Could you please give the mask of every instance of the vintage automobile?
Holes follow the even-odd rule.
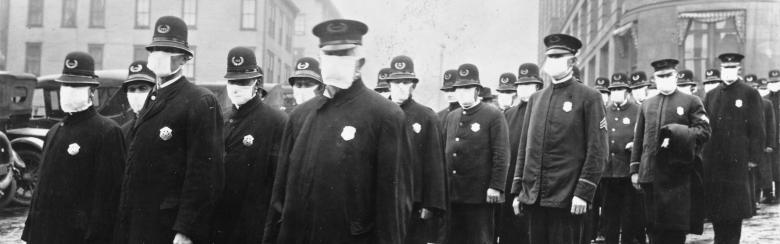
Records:
[[[0,208],[11,202],[15,202],[28,205],[37,181],[35,170],[41,158],[41,151],[46,130],[34,129],[24,129],[29,123],[32,112],[33,93],[37,84],[35,76],[28,74],[18,74],[0,71]]]

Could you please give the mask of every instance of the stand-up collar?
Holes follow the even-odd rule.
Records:
[[[72,125],[89,118],[97,114],[93,106],[91,106],[86,109],[82,111],[70,113],[67,113],[64,119],[63,120],[63,124],[66,125]]]

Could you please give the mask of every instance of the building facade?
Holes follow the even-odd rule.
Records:
[[[674,58],[681,61],[680,69],[690,69],[694,72],[696,81],[702,79],[705,69],[719,67],[718,55],[727,52],[738,52],[747,56],[743,62],[743,74],[753,73],[765,78],[769,70],[780,68],[780,9],[780,4],[773,0],[745,0],[741,1],[709,0],[545,0],[540,2],[540,37],[552,33],[567,33],[583,40],[583,48],[578,56],[580,69],[586,82],[591,85],[597,76],[609,77],[614,72],[652,71],[650,63],[655,60],[665,58]],[[543,61],[543,50],[540,46],[539,60]]]
[[[319,39],[313,35],[311,31],[315,25],[326,20],[341,18],[341,14],[335,6],[330,0],[292,0],[301,10],[296,17],[293,44],[293,55],[295,60],[304,57],[318,57],[319,53]]]
[[[72,51],[86,51],[96,59],[96,69],[123,69],[135,60],[145,60],[148,54],[144,47],[151,41],[153,25],[159,17],[169,15],[181,17],[189,26],[188,41],[195,53],[195,58],[184,67],[185,75],[199,83],[213,83],[221,81],[226,69],[226,56],[229,50],[236,46],[245,46],[254,49],[259,62],[266,74],[265,82],[276,83],[292,72],[293,54],[292,44],[294,20],[299,10],[291,0],[238,0],[216,1],[194,0],[139,0],[117,1],[95,0],[25,0],[15,1],[1,0],[5,5],[0,4],[0,13],[8,11],[8,26],[5,45],[7,51],[5,69],[12,72],[25,72],[37,75],[61,73],[63,56]]]

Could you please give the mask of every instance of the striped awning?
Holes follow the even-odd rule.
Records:
[[[678,16],[678,44],[682,45],[684,41],[691,23],[692,21],[708,23],[713,23],[723,21],[734,17],[737,31],[737,35],[741,41],[744,41],[745,35],[745,10],[717,10],[714,11],[681,12]]]

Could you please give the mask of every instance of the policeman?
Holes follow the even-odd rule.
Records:
[[[751,203],[753,207],[753,215],[755,215],[758,209],[758,205],[760,192],[759,179],[760,181],[760,172],[758,172],[764,164],[768,151],[773,150],[770,145],[771,140],[770,135],[772,133],[766,133],[764,147],[764,151],[759,158],[758,162],[749,163],[748,174],[749,194],[750,192]],[[761,85],[760,81],[755,74],[749,74],[744,76],[744,81],[752,88],[758,90]],[[771,107],[767,108],[767,102],[771,103],[771,102],[762,97],[762,106],[765,121],[764,126],[766,132],[769,132],[766,122],[773,120],[774,114],[769,114],[770,118],[767,118],[767,111],[771,111]],[[758,95],[762,95],[760,91]]]
[[[379,71],[378,75],[377,84],[373,91],[375,91],[387,99],[390,99],[390,87],[388,81],[387,83],[387,79],[389,75],[392,70],[391,68],[383,68]]]
[[[776,203],[777,201],[778,190],[780,190],[780,150],[774,150],[771,154],[772,180],[775,186],[773,191],[771,187],[768,189],[764,189],[763,193],[764,197],[762,201],[764,203]],[[769,94],[765,96],[774,104],[779,104],[772,107],[777,121],[780,116],[780,70],[771,70],[768,74],[768,86]],[[775,138],[780,138],[780,124],[778,127],[774,127],[775,131]],[[772,148],[776,149],[780,149],[777,141],[774,140]]]
[[[492,89],[488,87],[481,87],[479,91],[478,99],[479,99],[484,103],[493,106],[497,108],[499,107],[496,101],[496,96],[492,93]]]
[[[220,105],[215,96],[206,89],[195,85],[182,75],[182,66],[194,56],[187,42],[187,24],[177,17],[163,16],[155,22],[153,40],[146,48],[150,52],[148,66],[157,75],[157,83],[147,99],[146,104],[129,134],[132,139],[129,146],[127,164],[120,202],[118,231],[113,240],[117,243],[189,243],[206,241],[210,233],[209,228],[215,205],[224,184],[222,116]]]
[[[508,171],[505,184],[505,192],[507,201],[502,204],[500,213],[497,223],[498,243],[510,243],[523,244],[528,243],[528,235],[526,231],[528,227],[527,220],[524,216],[520,217],[515,215],[512,205],[513,200],[517,194],[510,194],[515,169],[519,143],[522,131],[522,125],[524,120],[529,98],[534,93],[542,88],[543,83],[539,75],[539,69],[537,65],[533,63],[523,63],[518,69],[518,79],[515,84],[518,103],[514,106],[504,111],[505,116],[509,127],[509,146],[510,150]]]
[[[449,243],[492,243],[495,239],[494,204],[503,202],[502,195],[504,190],[509,156],[508,127],[502,112],[496,107],[486,104],[478,99],[479,91],[482,87],[480,83],[478,69],[474,64],[463,64],[458,69],[458,74],[454,85],[455,95],[461,107],[453,111],[447,116],[445,124],[445,159],[447,163],[450,181],[451,221],[451,229],[448,237]]]
[[[368,29],[366,25],[355,20],[335,19],[326,21],[315,26],[312,33],[320,39],[320,66],[326,87],[323,96],[318,96],[294,109],[284,131],[265,236],[265,243],[401,243],[405,236],[406,224],[411,213],[412,197],[411,191],[410,146],[404,113],[398,105],[367,88],[359,75],[365,61],[362,50],[362,38]]]
[[[632,73],[629,82],[629,88],[631,92],[631,96],[633,100],[639,104],[645,101],[648,97],[648,87],[650,84],[647,79],[646,73],[642,71],[637,71]]]
[[[47,243],[107,243],[111,241],[125,157],[125,148],[123,136],[119,126],[113,121],[98,114],[93,106],[92,100],[96,98],[96,89],[100,84],[94,72],[94,62],[92,57],[82,52],[70,52],[65,59],[62,75],[54,80],[60,84],[59,103],[62,110],[66,115],[62,121],[54,125],[47,133],[43,151],[43,157],[39,171],[39,182],[35,191],[25,224],[21,239],[30,244]]]
[[[227,95],[233,105],[225,117],[227,120],[224,124],[225,166],[225,188],[216,208],[212,239],[214,243],[261,243],[273,180],[273,175],[282,133],[287,117],[285,113],[263,102],[259,93],[263,83],[263,72],[256,62],[254,51],[244,47],[235,47],[229,51],[227,58],[226,87]]]
[[[296,63],[295,70],[292,76],[288,78],[288,82],[292,86],[293,96],[297,104],[299,105],[319,95],[321,95],[325,87],[322,81],[321,73],[319,63],[316,59],[309,57],[305,57],[299,59]]]
[[[631,185],[629,177],[629,160],[633,137],[633,131],[639,109],[639,105],[629,98],[630,94],[628,81],[626,75],[622,73],[612,74],[612,79],[608,88],[610,92],[610,101],[607,108],[607,124],[610,129],[609,136],[609,155],[605,165],[601,181],[599,185],[603,192],[602,217],[601,222],[604,227],[605,243],[617,243],[621,240],[630,243],[644,243],[644,235],[638,235],[640,225],[638,217],[641,216],[640,202],[641,198],[639,194]],[[630,81],[638,80],[632,77]],[[637,236],[639,240],[634,240]]]
[[[407,127],[410,131],[412,146],[411,151],[413,166],[413,214],[407,230],[407,235],[405,243],[419,243],[423,244],[437,242],[437,233],[431,230],[439,229],[434,220],[434,215],[441,216],[447,208],[445,170],[445,166],[443,156],[444,150],[441,142],[440,125],[438,118],[433,110],[416,102],[411,96],[419,81],[414,71],[414,65],[412,59],[406,56],[397,56],[391,60],[391,74],[386,78],[390,86],[391,100],[400,106],[405,113]]]
[[[448,113],[460,107],[454,95],[454,89],[452,86],[454,83],[457,76],[458,71],[453,69],[454,70],[447,70],[443,75],[443,84],[440,90],[444,93],[448,103],[448,107],[445,108],[437,113],[438,119],[443,123],[445,120]]]
[[[739,243],[741,231],[742,219],[751,217],[753,210],[748,189],[748,165],[759,162],[765,148],[765,121],[761,98],[757,91],[744,83],[739,75],[741,68],[740,63],[744,56],[736,53],[726,53],[719,55],[721,66],[721,78],[724,84],[709,92],[704,102],[705,109],[712,116],[712,140],[706,144],[703,152],[704,160],[704,172],[703,177],[707,200],[708,219],[712,220],[715,236],[715,243]]]
[[[156,83],[156,75],[147,66],[147,61],[135,61],[128,67],[128,77],[123,83],[122,88],[126,94],[128,103],[132,112],[132,119],[121,126],[122,131],[128,145],[131,140],[132,140],[129,135],[131,129],[141,111],[150,92]]]
[[[755,192],[756,199],[760,202],[764,202],[771,195],[773,178],[772,173],[773,156],[777,148],[777,130],[776,126],[777,116],[774,111],[774,105],[767,95],[771,92],[768,89],[768,80],[762,77],[759,81],[758,91],[762,98],[765,119],[766,137],[766,147],[763,155],[762,162],[759,163],[758,172],[757,188]],[[764,195],[764,199],[761,199],[762,192]]]
[[[677,85],[679,89],[678,90],[682,92],[687,94],[692,95],[696,92],[696,83],[694,80],[693,72],[690,70],[685,69],[687,70],[683,70],[678,73],[677,81],[678,81]]]
[[[720,70],[718,69],[709,69],[705,71],[705,78],[702,82],[704,89],[705,96],[710,91],[721,84],[722,82],[721,78],[720,77]]]
[[[594,87],[597,91],[598,90],[601,96],[603,104],[606,106],[608,104],[610,96],[610,91],[608,88],[609,84],[609,80],[607,78],[603,77],[598,77],[595,82]]]
[[[515,105],[517,96],[516,95],[516,84],[517,80],[516,76],[512,73],[503,73],[499,78],[499,82],[497,92],[498,92],[496,101],[500,110],[505,111],[509,108]]]
[[[709,119],[699,98],[682,92],[678,92],[676,66],[679,61],[672,59],[663,59],[650,63],[655,70],[654,75],[660,94],[649,98],[640,107],[637,119],[632,148],[630,169],[631,181],[635,188],[644,191],[643,198],[648,232],[652,243],[685,243],[686,233],[702,234],[703,229],[703,218],[700,173],[701,162],[698,155],[702,144],[706,142],[710,135]]]
[[[584,242],[588,238],[583,229],[586,218],[583,216],[592,202],[607,153],[607,125],[605,117],[605,108],[598,91],[579,82],[571,74],[577,60],[575,56],[582,44],[577,38],[563,34],[553,34],[544,38],[546,59],[543,70],[552,77],[552,84],[531,96],[528,104],[522,131],[527,131],[520,139],[516,170],[514,174],[513,193],[519,194],[512,205],[517,213],[521,212],[521,204],[528,217],[530,243],[567,243]]]
[[[598,210],[590,213],[590,222],[586,224],[587,228],[591,229],[592,233],[593,242],[603,242],[605,239],[604,235],[605,229],[604,223],[600,221],[602,218],[603,211],[599,210],[603,207],[604,199],[604,189],[600,183],[597,188],[590,208]],[[604,105],[608,106],[610,102],[610,98],[611,90],[607,88],[610,86],[610,79],[603,77],[598,77],[594,84],[594,88],[600,92]]]

